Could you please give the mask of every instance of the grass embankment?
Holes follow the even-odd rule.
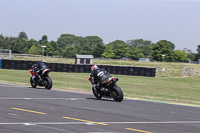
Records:
[[[94,59],[94,64],[101,64],[116,65],[120,65],[137,66],[153,67],[157,68],[158,72],[158,74],[157,75],[161,77],[163,76],[178,77],[182,76],[182,71],[183,67],[192,67],[196,70],[195,72],[195,76],[199,75],[198,74],[199,64],[180,63],[176,63],[162,62],[141,62],[137,61],[119,60],[106,60]],[[13,58],[11,59],[16,60],[29,60],[34,61],[41,60],[45,61],[49,63],[62,63],[71,64],[75,64],[75,59],[60,58],[42,57],[39,56],[37,57],[23,56],[15,55],[11,57]],[[161,71],[164,70],[166,71]],[[166,69],[163,69],[164,68]]]
[[[200,105],[200,90],[199,83],[200,79],[198,78],[186,78],[178,77],[180,78],[158,77],[157,78],[151,77],[144,77],[128,76],[118,75],[114,75],[112,76],[116,76],[120,79],[117,84],[121,87],[124,93],[125,97],[129,97],[147,99],[159,100],[173,102],[188,103],[193,104]],[[91,85],[88,80],[87,80],[90,74],[88,73],[67,73],[55,72],[51,72],[50,75],[53,81],[53,89],[63,89],[77,91],[83,91],[92,93],[91,92]],[[30,85],[29,81],[30,79],[30,74],[28,71],[20,70],[14,70],[0,69],[0,82],[5,82],[26,85]]]

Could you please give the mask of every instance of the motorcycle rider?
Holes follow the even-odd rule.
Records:
[[[36,61],[32,66],[30,69],[30,70],[36,78],[37,80],[38,78],[38,82],[39,84],[42,80],[41,75],[40,77],[42,70],[42,68],[47,65],[43,62],[41,61]]]
[[[94,89],[100,90],[101,86],[101,83],[107,79],[110,75],[109,73],[102,68],[100,68],[96,65],[93,65],[91,68],[91,73],[90,77],[92,86]]]

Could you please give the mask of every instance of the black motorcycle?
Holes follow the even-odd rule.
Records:
[[[103,97],[108,98],[112,98],[117,102],[121,102],[123,99],[123,93],[121,89],[116,83],[119,79],[118,78],[109,76],[110,77],[106,78],[102,81],[100,89],[97,90],[96,88],[92,88],[92,90],[94,95],[97,99],[101,99]],[[91,81],[90,77],[88,80]]]
[[[29,72],[31,73],[30,83],[33,88],[36,88],[38,84],[38,86],[43,86],[46,88],[44,89],[50,90],[52,88],[52,84],[53,84],[51,79],[48,74],[49,74],[50,71],[51,73],[51,69],[47,69],[46,65],[45,67],[44,65],[42,69],[41,68],[41,72],[40,76],[42,80],[42,81],[39,82],[39,80],[36,75],[34,71],[33,73],[30,68]]]

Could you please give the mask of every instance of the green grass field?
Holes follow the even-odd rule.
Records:
[[[119,78],[118,84],[122,89],[124,93],[125,97],[139,98],[143,99],[158,100],[171,102],[186,103],[200,105],[200,88],[199,84],[200,79],[196,77],[191,78],[175,77],[145,77],[117,75],[112,75]],[[91,85],[89,81],[88,80],[90,74],[88,73],[66,73],[56,72],[52,72],[49,74],[53,81],[53,88],[51,89],[62,89],[74,91],[79,91],[92,93],[91,90]],[[17,84],[26,85],[30,86],[29,79],[30,81],[30,76],[31,76],[28,70],[14,70],[0,69],[0,82]]]

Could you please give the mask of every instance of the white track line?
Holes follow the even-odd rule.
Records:
[[[13,97],[0,97],[0,100],[25,100],[23,99],[28,100],[30,99],[31,100],[52,100],[50,99],[55,100],[88,100],[85,98],[27,98]]]
[[[100,123],[113,124],[179,124],[183,123],[187,124],[196,123],[200,123],[200,121],[167,121],[163,122],[102,122]]]
[[[6,87],[29,87],[31,86],[21,85],[14,84],[6,83],[0,83],[1,86]]]
[[[167,121],[163,122],[101,122],[99,123],[112,124],[200,124],[200,121]],[[0,125],[61,125],[76,124],[86,124],[91,125],[90,123],[86,122],[25,122],[23,123],[0,123]]]
[[[0,123],[0,125],[61,125],[76,124],[88,124],[85,122],[26,122],[24,123]]]

